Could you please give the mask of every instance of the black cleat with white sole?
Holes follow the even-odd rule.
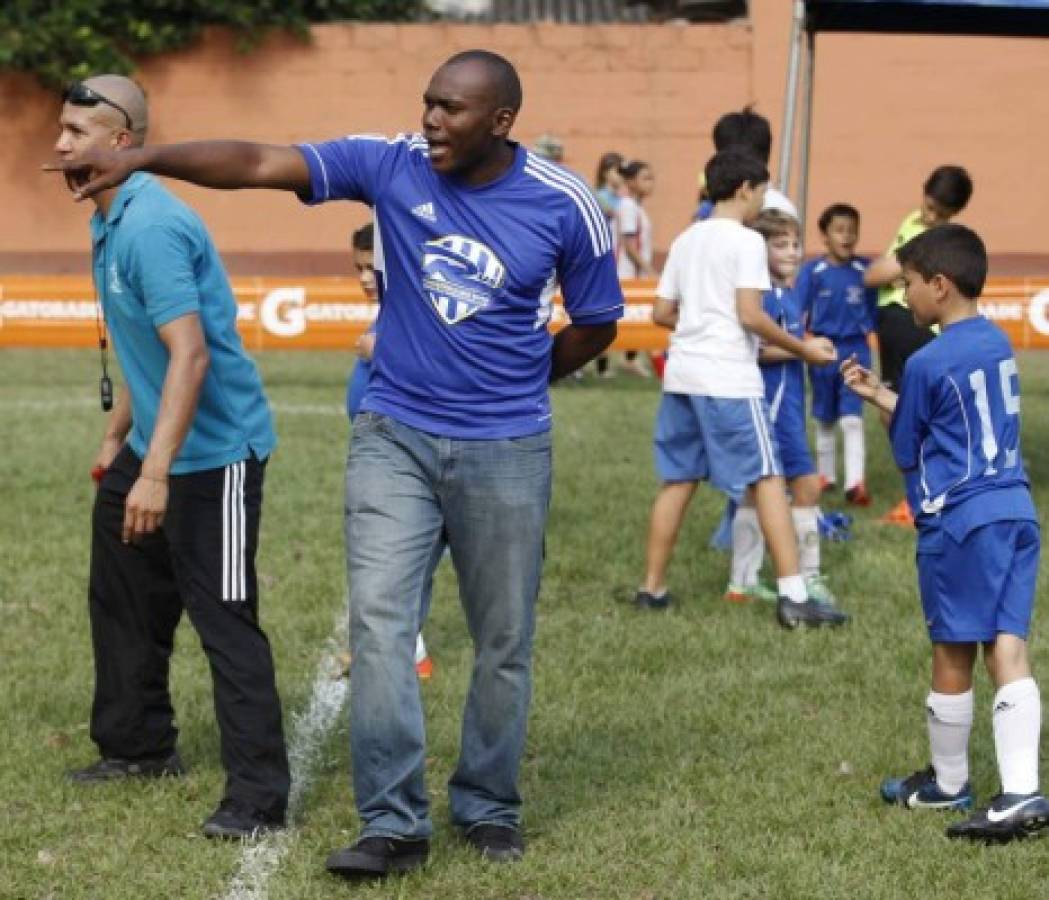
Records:
[[[830,604],[810,597],[801,603],[795,602],[784,596],[779,596],[777,603],[777,618],[782,627],[792,630],[804,627],[809,628],[841,626],[849,621],[850,617]]]
[[[1039,792],[1028,794],[1000,794],[994,798],[989,806],[976,812],[971,818],[951,825],[946,830],[947,838],[963,838],[991,843],[1002,843],[1039,835],[1049,824],[1049,801]]]

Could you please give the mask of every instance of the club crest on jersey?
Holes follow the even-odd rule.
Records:
[[[441,318],[450,325],[455,325],[490,305],[506,281],[506,268],[493,250],[479,241],[460,235],[449,235],[423,243],[423,287]]]

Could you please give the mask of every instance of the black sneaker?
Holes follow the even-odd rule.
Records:
[[[203,834],[208,838],[229,839],[255,839],[270,831],[276,830],[284,827],[284,820],[274,818],[248,804],[232,798],[226,798],[221,801],[217,809],[202,825]]]
[[[176,750],[167,756],[142,758],[132,760],[117,758],[103,758],[86,767],[69,771],[66,776],[74,783],[99,783],[131,778],[181,777],[187,773],[188,769],[182,762]]]
[[[802,603],[794,602],[784,596],[780,596],[777,603],[777,617],[781,626],[787,629],[796,629],[800,627],[830,627],[843,625],[849,621],[849,616],[827,603],[811,598]]]
[[[465,833],[465,838],[480,854],[484,859],[501,863],[515,862],[523,858],[525,848],[524,841],[519,829],[513,826],[481,823],[469,828]]]
[[[1028,794],[998,794],[988,807],[980,810],[967,820],[953,824],[946,829],[947,838],[964,838],[992,843],[1003,843],[1036,835],[1049,825],[1049,801],[1039,792]]]
[[[635,600],[635,604],[639,609],[658,610],[665,610],[671,605],[672,601],[671,594],[667,591],[658,596],[646,591],[640,590],[636,593]]]
[[[379,836],[360,837],[352,846],[331,852],[326,862],[326,868],[330,872],[348,879],[385,876],[394,873],[403,873],[422,867],[428,859],[430,843],[428,839],[407,839]]]

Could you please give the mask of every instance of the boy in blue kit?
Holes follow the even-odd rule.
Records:
[[[773,345],[762,345],[758,358],[775,439],[792,501],[791,516],[797,538],[800,570],[809,596],[828,603],[835,602],[820,572],[820,547],[818,523],[819,479],[808,447],[805,418],[804,362],[796,355]],[[766,209],[750,226],[765,238],[772,288],[763,294],[763,308],[772,320],[787,333],[800,340],[805,336],[800,303],[790,284],[801,257],[800,228],[797,220],[781,211]],[[736,512],[732,522],[732,557],[730,581],[724,599],[734,602],[746,602],[754,598],[776,600],[776,594],[760,583],[759,574],[764,554],[764,544],[755,506],[745,502]]]
[[[969,781],[967,750],[973,715],[972,672],[980,643],[995,688],[992,722],[1002,792],[985,808],[946,829],[948,837],[1002,842],[1034,834],[1049,824],[1049,803],[1038,790],[1038,761],[1041,718],[1039,689],[1030,672],[1026,642],[1034,600],[1040,545],[1039,526],[1020,452],[1019,389],[1015,359],[1005,334],[979,314],[976,305],[988,270],[984,245],[975,233],[961,225],[947,223],[915,237],[897,251],[906,286],[906,300],[919,327],[942,326],[942,333],[907,360],[898,396],[854,358],[841,367],[848,387],[891,417],[890,438],[896,462],[904,472],[918,530],[917,563],[923,611],[933,646],[932,690],[926,701],[932,765],[908,777],[888,779],[880,787],[884,800],[910,808],[969,809],[974,801]]]
[[[818,224],[827,249],[826,255],[805,264],[799,273],[795,288],[809,332],[831,338],[837,350],[839,360],[854,356],[864,368],[872,365],[868,337],[875,327],[877,292],[864,287],[864,275],[870,260],[854,254],[859,232],[859,212],[849,204],[838,203],[830,206],[820,216]],[[812,415],[817,420],[816,441],[817,467],[824,487],[832,487],[837,481],[835,425],[840,423],[844,445],[844,483],[846,500],[853,505],[868,506],[871,499],[865,487],[865,448],[861,399],[845,388],[841,373],[833,366],[808,368],[812,391]]]
[[[737,501],[750,497],[769,545],[777,574],[777,617],[784,628],[842,625],[849,617],[810,595],[799,569],[797,545],[780,461],[757,361],[760,340],[814,364],[834,362],[833,347],[825,338],[800,339],[787,333],[762,309],[762,293],[770,289],[767,254],[763,237],[745,226],[760,213],[769,176],[764,163],[750,153],[731,148],[715,155],[706,165],[706,182],[715,208],[710,218],[692,225],[673,242],[657,291],[652,320],[674,331],[654,439],[655,462],[662,484],[653,504],[646,546],[646,574],[635,600],[640,608],[665,609],[671,602],[666,583],[666,570],[684,515],[700,481],[705,479]]]

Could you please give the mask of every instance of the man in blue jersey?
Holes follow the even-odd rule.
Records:
[[[949,837],[1002,842],[1036,833],[1049,824],[1049,803],[1038,790],[1038,767],[1041,714],[1039,689],[1030,672],[1026,641],[1034,602],[1040,546],[1039,527],[1020,450],[1019,391],[1016,362],[1006,336],[978,313],[977,303],[987,272],[986,250],[978,235],[963,226],[946,223],[913,238],[897,251],[906,287],[906,300],[919,327],[942,326],[942,333],[911,356],[904,367],[899,396],[853,358],[842,365],[846,384],[890,417],[890,439],[896,461],[904,473],[918,530],[917,565],[924,617],[933,646],[932,690],[926,702],[932,764],[907,777],[886,779],[880,790],[885,801],[909,808],[968,810],[973,804],[968,765],[968,740],[973,718],[972,673],[980,643],[995,689],[992,722],[1002,792],[983,809],[946,829]]]
[[[214,187],[267,187],[294,191],[308,204],[348,198],[373,207],[376,225],[376,267],[382,299],[372,380],[355,423],[347,474],[346,530],[351,597],[351,745],[355,799],[363,825],[360,840],[328,858],[329,870],[351,878],[413,869],[426,862],[432,828],[424,771],[423,717],[412,659],[419,611],[404,598],[418,598],[440,555],[442,532],[451,550],[476,658],[465,708],[460,759],[449,783],[451,816],[470,844],[489,860],[512,861],[523,855],[518,780],[531,692],[531,650],[551,475],[549,381],[568,374],[599,354],[613,341],[622,306],[607,222],[586,184],[508,138],[521,103],[521,86],[512,64],[494,53],[477,50],[457,54],[436,70],[424,94],[423,133],[387,139],[359,136],[291,148],[226,141],[176,145],[91,158],[94,175],[80,190],[84,196],[137,168]],[[548,283],[557,278],[571,324],[551,339]]]
[[[202,828],[208,837],[249,838],[284,823],[290,780],[270,646],[259,624],[255,563],[265,462],[276,444],[269,410],[256,368],[243,349],[235,325],[237,306],[215,249],[201,220],[150,175],[136,173],[93,195],[97,210],[91,221],[94,282],[126,383],[113,407],[94,471],[99,484],[93,512],[89,603],[96,676],[90,735],[102,754],[98,762],[69,774],[77,784],[184,774],[168,683],[168,666],[178,623],[184,609],[198,632],[212,671],[226,785],[223,801]],[[66,92],[55,153],[72,164],[98,148],[113,148],[117,156],[136,152],[146,137],[148,112],[141,88],[122,76],[102,75],[74,85]],[[81,175],[69,175],[75,190]]]
[[[868,335],[875,327],[877,293],[863,285],[869,259],[855,255],[860,220],[858,211],[848,204],[834,203],[822,212],[817,223],[827,249],[826,254],[805,264],[799,272],[795,287],[810,333],[831,338],[842,361],[855,354],[862,366],[869,368],[871,363]],[[837,367],[809,367],[812,390],[812,413],[817,422],[816,436],[817,468],[825,489],[836,484],[836,444],[835,425],[840,422],[844,440],[844,484],[846,501],[855,505],[868,506],[871,500],[865,485],[865,448],[862,400],[846,388]]]

